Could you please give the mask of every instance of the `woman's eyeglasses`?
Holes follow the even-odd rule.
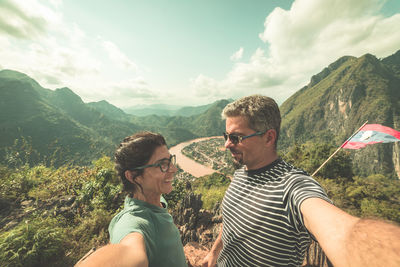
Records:
[[[169,159],[163,159],[156,163],[148,165],[144,165],[144,166],[137,167],[131,170],[138,170],[150,167],[159,167],[162,173],[163,172],[167,172],[170,168],[171,162],[174,166],[176,163],[176,157],[175,155],[171,155]]]
[[[228,139],[235,145],[242,142],[245,139],[255,136],[261,135],[265,133],[266,132],[258,132],[245,136],[243,136],[235,134],[229,134],[225,132],[224,131],[223,135],[226,142]]]

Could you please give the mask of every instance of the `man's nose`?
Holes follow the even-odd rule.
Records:
[[[229,137],[228,137],[225,142],[224,146],[226,147],[224,148],[229,148],[235,145],[231,142],[231,141]]]

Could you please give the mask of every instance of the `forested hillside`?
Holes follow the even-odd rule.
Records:
[[[280,144],[281,148],[286,149],[296,143],[301,144],[308,142],[319,143],[328,143],[339,146],[357,129],[365,122],[380,124],[399,130],[400,126],[400,51],[389,57],[381,60],[372,55],[367,54],[359,58],[346,56],[339,59],[312,77],[310,83],[292,96],[281,105],[282,125]],[[359,151],[353,151],[352,154],[355,172],[364,175],[380,173],[394,177],[400,176],[400,143],[395,143],[369,146]]]

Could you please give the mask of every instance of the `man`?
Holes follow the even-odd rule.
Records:
[[[235,172],[234,178],[225,195],[222,206],[223,220],[222,230],[209,253],[203,261],[203,266],[241,266],[301,266],[305,252],[312,238],[317,240],[334,266],[400,266],[400,227],[374,220],[364,220],[351,216],[333,205],[317,182],[303,171],[292,166],[278,157],[277,146],[281,120],[279,108],[273,99],[258,95],[253,95],[238,100],[226,106],[222,114],[226,120],[225,147],[230,150],[235,162],[244,166]]]

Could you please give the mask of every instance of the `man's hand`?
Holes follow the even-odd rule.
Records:
[[[212,267],[216,266],[217,256],[217,254],[216,256],[211,250],[203,260],[202,265],[202,267]]]
[[[222,249],[223,245],[222,240],[222,230],[223,226],[221,223],[221,229],[219,234],[212,247],[210,251],[207,255],[203,260],[202,265],[202,267],[212,267],[216,266],[216,264],[218,257],[219,254]]]

